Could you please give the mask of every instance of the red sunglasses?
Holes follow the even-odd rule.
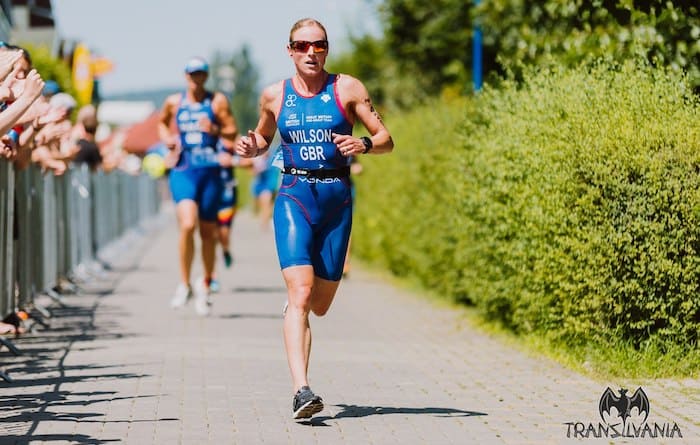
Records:
[[[289,41],[289,47],[293,50],[297,52],[307,52],[310,46],[313,46],[313,53],[320,53],[324,52],[328,50],[328,40],[319,40],[311,42],[312,41],[297,40],[299,41]]]

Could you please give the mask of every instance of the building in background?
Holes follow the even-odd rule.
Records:
[[[12,23],[12,6],[10,0],[0,0],[0,40],[6,41],[10,40],[11,27]]]
[[[45,45],[52,49],[56,47],[58,39],[52,7],[51,0],[2,0],[2,3],[11,8],[11,31],[9,41],[14,42],[30,43],[37,46]]]

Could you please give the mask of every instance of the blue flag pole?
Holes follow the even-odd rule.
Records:
[[[481,91],[483,82],[482,75],[483,68],[482,63],[483,54],[482,56],[482,32],[477,20],[474,21],[472,56],[472,71],[473,89],[475,93]],[[481,0],[474,0],[474,6],[478,6]]]

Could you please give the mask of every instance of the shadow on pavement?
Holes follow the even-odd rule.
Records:
[[[116,284],[115,279],[105,282],[96,281],[80,289],[75,297],[69,297],[68,302],[50,309],[52,315],[46,328],[30,332],[18,339],[17,345],[22,351],[21,355],[13,356],[5,351],[0,351],[0,365],[12,372],[14,381],[0,387],[0,444],[19,444],[55,442],[85,444],[100,444],[122,441],[119,437],[104,440],[81,434],[36,434],[40,425],[53,422],[86,423],[157,422],[177,419],[105,420],[104,412],[85,410],[86,406],[112,402],[117,399],[112,391],[93,391],[73,392],[62,389],[63,386],[100,380],[140,379],[149,375],[141,373],[121,372],[119,363],[88,363],[77,365],[66,363],[68,354],[74,350],[102,349],[92,342],[107,340],[135,338],[139,335],[125,331],[119,320],[130,315],[121,308],[107,303],[106,297],[112,294]],[[128,398],[135,399],[157,397],[149,394]],[[97,309],[106,320],[96,321]]]
[[[287,293],[287,288],[280,286],[250,286],[248,287],[236,287],[230,290],[235,293],[283,293],[285,296]]]
[[[133,399],[136,397],[115,397],[111,396],[116,393],[111,391],[76,392],[59,391],[57,392],[48,392],[23,394],[19,396],[0,396],[0,411],[5,412],[10,409],[19,409],[23,410],[32,409],[37,409],[43,405],[47,404],[53,407],[60,406],[85,406],[97,403]],[[143,395],[138,398],[158,397],[156,395]],[[8,422],[7,418],[1,418],[0,423]],[[102,398],[96,399],[90,399],[90,397],[104,396]],[[69,402],[69,397],[78,398]],[[24,414],[25,417],[31,417],[31,414]]]
[[[259,313],[234,313],[232,314],[225,314],[217,317],[223,319],[278,319],[280,320],[284,318],[281,314]]]
[[[114,442],[121,442],[123,439],[118,439],[98,440],[82,434],[45,434],[43,435],[34,435],[30,437],[22,435],[11,435],[3,436],[3,443],[14,444],[42,443],[55,442],[63,442],[88,445],[96,445]]]
[[[431,407],[417,408],[374,406],[366,406],[340,404],[334,405],[342,410],[334,416],[319,416],[303,422],[298,422],[303,425],[320,426],[329,426],[324,421],[343,418],[358,418],[373,415],[400,414],[415,414],[419,415],[424,414],[447,418],[458,417],[487,416],[487,413],[474,411],[470,411],[452,408]]]

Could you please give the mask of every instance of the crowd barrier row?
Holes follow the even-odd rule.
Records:
[[[157,182],[145,175],[130,175],[122,171],[104,172],[91,172],[85,164],[70,167],[63,176],[44,174],[35,166],[16,172],[11,163],[0,162],[0,314],[3,318],[15,313],[35,308],[34,298],[42,294],[55,296],[62,282],[72,283],[76,276],[84,275],[99,263],[97,254],[102,248],[145,220],[159,212],[161,200]]]

